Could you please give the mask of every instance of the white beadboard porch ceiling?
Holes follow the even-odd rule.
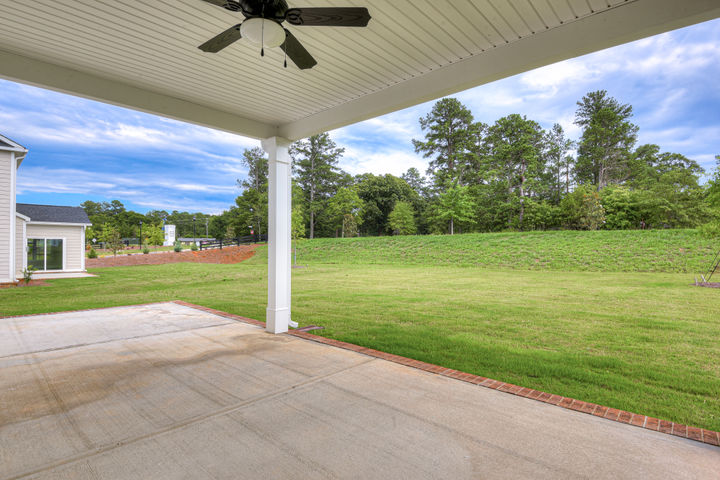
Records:
[[[264,59],[257,48],[241,40],[215,55],[202,52],[196,46],[244,19],[241,15],[198,0],[0,0],[0,77],[36,85],[258,138],[280,135],[293,140],[383,114],[550,63],[720,16],[720,1],[712,0],[289,0],[290,7],[367,6],[372,17],[368,28],[288,27],[319,62],[312,70],[299,71],[292,63],[285,70],[281,49],[267,49]]]

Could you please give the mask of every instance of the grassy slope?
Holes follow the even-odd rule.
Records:
[[[343,239],[317,239],[300,243],[298,256],[305,262],[368,264],[403,264],[477,266],[487,268],[622,272],[672,272],[695,273],[706,272],[720,244],[702,237],[694,230],[652,230],[648,231],[596,231],[590,232],[574,231],[474,234],[447,236],[380,237]]]
[[[308,268],[293,270],[293,317],[302,324],[324,324],[323,335],[545,391],[720,431],[720,301],[720,290],[689,287],[691,276],[677,273],[549,272],[534,270],[483,269],[443,265],[401,265],[385,247],[386,264],[364,264],[346,251],[351,241],[320,240],[306,243],[305,251],[316,250],[299,258]],[[239,265],[176,264],[172,265],[99,269],[100,278],[59,280],[47,287],[0,290],[0,314],[19,314],[181,299],[262,320],[266,301],[266,249],[261,249],[256,257]],[[323,264],[315,244],[329,250]],[[497,235],[513,245],[519,241],[510,235]],[[474,236],[452,238],[450,242],[469,242]],[[360,239],[372,243],[398,239]],[[602,265],[599,260],[590,258],[589,265]],[[648,264],[652,259],[638,258],[637,263]],[[691,231],[682,233],[688,238],[694,238]],[[426,239],[406,238],[409,243]],[[446,258],[454,255],[445,249]],[[551,243],[547,235],[542,243]]]

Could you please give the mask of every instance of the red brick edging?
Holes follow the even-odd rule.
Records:
[[[345,349],[454,379],[531,399],[607,419],[700,442],[715,446],[720,446],[720,433],[713,431],[685,425],[616,409],[515,385],[396,355],[305,332],[289,331],[289,335]],[[265,322],[178,300],[172,302],[173,303],[264,328]],[[151,302],[142,304],[95,308],[22,315],[0,316],[0,319],[79,312],[136,306],[159,304],[169,302]]]
[[[685,425],[616,409],[515,385],[396,355],[305,332],[289,331],[289,335],[349,350],[454,379],[531,399],[607,419],[700,442],[715,446],[720,446],[720,433],[713,431]],[[175,303],[221,316],[264,327],[264,322],[181,301],[175,301]]]

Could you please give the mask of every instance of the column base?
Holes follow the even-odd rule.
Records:
[[[274,309],[268,308],[266,311],[266,331],[276,334],[280,333],[284,333],[288,331],[288,326],[290,322],[290,308],[284,308]]]

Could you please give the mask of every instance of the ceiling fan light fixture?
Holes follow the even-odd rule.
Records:
[[[262,18],[249,18],[242,23],[240,29],[241,35],[253,44],[269,48],[278,47],[284,43],[286,38],[285,31],[281,25],[274,21]]]

